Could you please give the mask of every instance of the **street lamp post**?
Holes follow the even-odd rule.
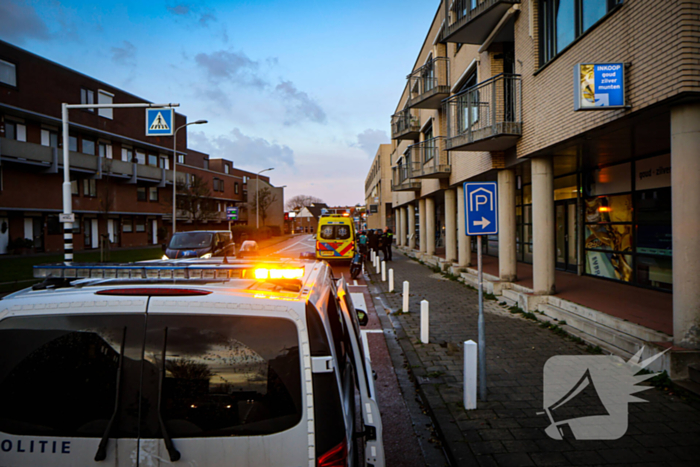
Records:
[[[274,170],[274,168],[267,168],[269,169],[264,169],[257,173],[256,178],[256,195],[255,193],[256,201],[256,229],[259,229],[259,175],[264,172]]]
[[[172,217],[173,235],[176,231],[176,179],[177,163],[176,140],[177,132],[181,129],[187,126],[195,124],[205,124],[209,122],[206,120],[199,120],[179,126],[174,132],[173,137],[173,198]]]

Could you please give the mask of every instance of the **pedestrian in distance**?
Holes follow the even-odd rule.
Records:
[[[375,231],[373,229],[368,231],[368,239],[369,249],[372,251],[378,252],[378,239]]]
[[[359,246],[359,250],[364,260],[367,258],[368,240],[367,234],[364,230],[359,233],[359,240],[358,238]]]
[[[382,249],[385,261],[392,261],[392,253],[393,233],[391,229],[385,226],[383,234],[381,235]]]

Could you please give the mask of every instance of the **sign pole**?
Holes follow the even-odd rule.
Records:
[[[479,395],[481,400],[485,402],[487,400],[486,383],[485,339],[485,329],[483,305],[483,279],[482,256],[482,235],[477,235],[477,255],[478,277],[478,349],[479,381]]]

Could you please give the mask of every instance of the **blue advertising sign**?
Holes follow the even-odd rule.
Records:
[[[498,233],[498,213],[497,182],[466,183],[466,181],[464,184],[466,235],[494,235]]]
[[[228,207],[227,206],[226,211],[227,220],[237,221],[238,219],[238,208],[236,207]]]
[[[577,64],[574,71],[575,93],[574,106],[576,110],[593,110],[625,108],[625,94],[624,63],[602,63],[598,64]]]
[[[171,108],[146,108],[146,136],[169,136],[173,135],[173,124],[174,110]]]

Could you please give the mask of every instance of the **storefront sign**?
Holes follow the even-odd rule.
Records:
[[[636,181],[636,190],[642,190],[671,187],[671,161],[670,154],[668,154],[635,161]]]
[[[597,110],[625,108],[624,63],[602,63],[600,64],[576,64],[574,68],[574,110]]]

